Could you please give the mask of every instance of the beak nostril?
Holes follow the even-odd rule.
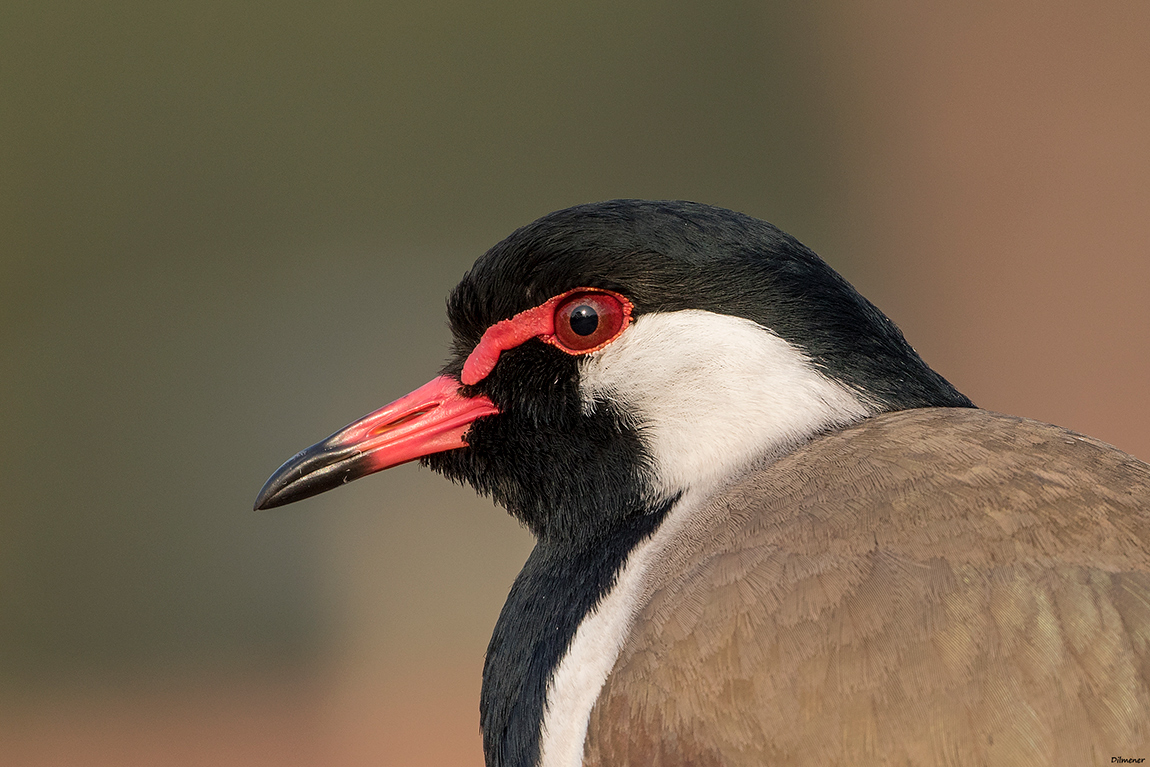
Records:
[[[395,419],[380,425],[374,428],[369,432],[368,436],[378,436],[388,432],[406,423],[425,415],[438,407],[440,403],[436,402]]]

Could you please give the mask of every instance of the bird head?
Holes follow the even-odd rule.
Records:
[[[256,508],[270,508],[307,497],[416,457],[435,470],[493,496],[541,539],[562,541],[607,531],[626,518],[659,507],[687,492],[706,492],[753,465],[780,456],[818,433],[888,410],[972,404],[919,358],[894,324],[809,249],[765,221],[697,203],[616,200],[557,211],[519,229],[480,258],[447,299],[454,354],[437,379],[294,456],[270,478],[257,499]]]

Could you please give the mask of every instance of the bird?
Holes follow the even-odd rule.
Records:
[[[257,496],[257,510],[291,503],[412,459],[490,496],[531,531],[536,541],[494,626],[484,663],[479,722],[487,767],[830,765],[1081,765],[1150,758],[1150,466],[1103,442],[1056,426],[980,409],[921,359],[894,323],[806,246],[765,221],[718,207],[686,201],[612,200],[557,210],[517,230],[478,259],[447,298],[451,358],[432,381],[294,456],[274,473]]]

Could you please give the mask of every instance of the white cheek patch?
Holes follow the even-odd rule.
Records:
[[[655,462],[655,493],[665,498],[690,488],[703,491],[762,458],[781,454],[822,430],[855,422],[877,411],[862,395],[818,370],[803,352],[752,320],[698,310],[643,314],[611,345],[587,357],[580,365],[580,385],[585,409],[592,410],[598,401],[616,402],[637,419],[640,436]]]

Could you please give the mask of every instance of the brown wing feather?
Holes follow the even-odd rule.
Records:
[[[975,410],[930,409],[887,414],[819,438],[795,453],[749,476],[712,504],[712,512],[686,537],[687,547],[658,572],[647,602],[591,714],[584,764],[623,767],[627,765],[1077,765],[1109,763],[1112,756],[1150,756],[1150,467],[1103,443],[1046,424]]]

